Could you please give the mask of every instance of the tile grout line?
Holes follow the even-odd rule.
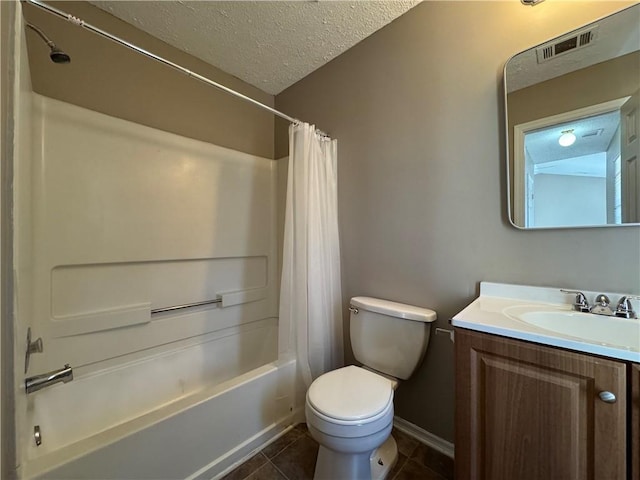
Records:
[[[269,459],[268,460],[268,461],[286,480],[290,480],[288,476],[283,472]]]
[[[392,479],[388,479],[391,480],[395,480],[398,476],[408,461],[409,459],[409,457],[407,457],[398,469],[398,470]]]
[[[270,460],[264,454],[261,449],[254,457],[260,455],[264,456],[265,462],[261,464],[246,475],[241,479],[239,480],[245,480],[255,473],[258,470],[264,466]],[[240,468],[244,463],[240,465],[236,468]],[[233,473],[233,471],[229,473]]]

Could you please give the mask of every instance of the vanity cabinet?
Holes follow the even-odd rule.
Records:
[[[628,462],[634,465],[634,479],[638,478],[640,423],[638,408],[640,367],[632,364],[464,329],[455,328],[456,389],[455,476],[457,480],[532,480],[551,479],[574,480],[627,480]],[[634,453],[629,462],[627,440],[627,415],[632,415],[635,432],[631,433]],[[628,410],[627,377],[635,392],[635,408]],[[608,396],[605,391],[615,395],[615,400]]]

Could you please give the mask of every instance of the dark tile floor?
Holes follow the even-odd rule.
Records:
[[[311,480],[313,476],[318,448],[318,444],[311,437],[305,424],[299,424],[277,440],[269,445],[224,477],[223,480]],[[394,428],[393,435],[398,445],[399,459],[386,480],[453,480],[453,460],[398,430]]]

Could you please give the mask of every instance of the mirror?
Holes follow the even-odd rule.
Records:
[[[640,3],[628,8],[516,55],[506,63],[504,74],[507,138],[507,165],[509,218],[517,228],[554,228],[640,224]]]

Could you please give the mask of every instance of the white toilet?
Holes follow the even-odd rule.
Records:
[[[399,385],[397,379],[408,379],[420,363],[426,351],[430,334],[430,323],[436,320],[436,313],[428,309],[367,297],[353,297],[350,304],[350,338],[355,357],[364,367],[348,366],[323,374],[314,381],[307,391],[305,413],[308,428],[313,438],[320,444],[314,476],[314,480],[373,480],[384,479],[397,460],[397,446],[391,434],[394,413],[393,404],[394,389]]]

